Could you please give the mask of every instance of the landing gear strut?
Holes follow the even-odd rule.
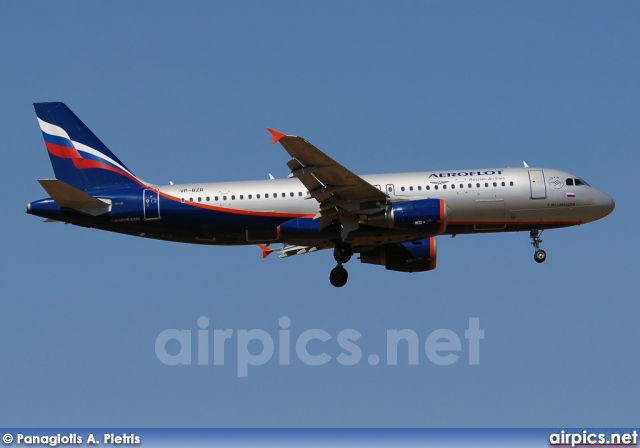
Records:
[[[353,249],[350,244],[343,241],[335,245],[334,252],[334,258],[338,264],[335,268],[333,268],[330,274],[330,281],[333,286],[338,287],[342,287],[347,283],[348,277],[348,272],[342,265],[350,260],[353,254]]]
[[[546,252],[539,247],[542,242],[540,236],[543,232],[538,229],[531,229],[530,233],[530,237],[532,240],[532,244],[536,250],[534,254],[534,260],[539,263],[545,262],[546,258]]]

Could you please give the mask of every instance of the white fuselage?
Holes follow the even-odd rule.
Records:
[[[525,167],[517,168],[482,169],[365,175],[361,177],[389,195],[391,201],[437,198],[444,199],[447,207],[447,224],[451,234],[459,226],[471,226],[478,231],[499,231],[511,225],[539,225],[543,228],[568,226],[590,222],[604,217],[613,210],[614,202],[608,195],[586,184],[578,185],[568,185],[567,179],[580,179],[574,175],[560,170]],[[311,217],[317,214],[318,202],[307,197],[308,192],[297,178],[292,179],[184,184],[157,187],[161,193],[191,204],[213,207],[230,212],[234,210],[259,213],[292,214]]]

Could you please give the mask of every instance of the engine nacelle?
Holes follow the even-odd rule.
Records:
[[[436,269],[437,253],[436,239],[432,237],[424,239],[410,242],[390,244],[383,245],[373,250],[360,253],[360,261],[364,263],[382,265],[388,270],[404,272],[422,272]]]
[[[283,223],[278,227],[280,236],[294,236],[317,235],[320,231],[320,221],[312,218],[296,218],[291,220],[290,220]]]
[[[418,200],[393,203],[388,205],[384,211],[374,214],[361,216],[361,223],[364,224],[377,227],[392,228],[403,230],[419,230],[436,234],[441,234],[445,232],[446,228],[446,207],[444,199],[424,199]]]

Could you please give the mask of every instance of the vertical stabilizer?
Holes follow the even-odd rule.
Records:
[[[38,121],[53,168],[56,178],[82,191],[119,188],[125,188],[135,186],[144,186],[144,182],[140,181],[95,135],[66,105],[60,102],[51,102],[47,103],[35,103],[34,105]]]

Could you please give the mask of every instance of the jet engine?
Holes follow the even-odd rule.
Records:
[[[419,200],[399,202],[388,204],[382,212],[360,216],[360,223],[371,226],[404,230],[421,230],[435,234],[442,234],[446,229],[446,207],[444,199],[423,199]]]
[[[362,263],[382,265],[388,270],[404,272],[422,272],[435,269],[437,257],[437,249],[435,237],[431,237],[415,241],[400,243],[382,245],[372,250],[360,253],[360,260]]]

